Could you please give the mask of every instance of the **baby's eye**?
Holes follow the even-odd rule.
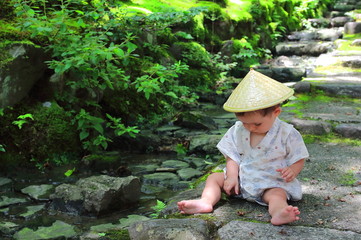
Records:
[[[261,125],[261,123],[258,123],[254,125],[257,126],[257,127]]]

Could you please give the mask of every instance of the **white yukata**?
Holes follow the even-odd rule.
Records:
[[[259,144],[253,149],[250,144],[250,132],[243,126],[242,122],[238,121],[229,129],[221,140],[217,145],[217,147],[223,155],[232,159],[239,165],[239,173],[240,193],[240,197],[250,201],[254,201],[262,205],[266,205],[262,200],[262,196],[265,190],[271,188],[282,188],[287,191],[288,199],[296,201],[302,199],[302,191],[300,182],[296,179],[291,182],[285,182],[281,175],[276,169],[287,167],[300,160],[309,157],[308,152],[301,135],[293,126],[276,118],[274,124]]]

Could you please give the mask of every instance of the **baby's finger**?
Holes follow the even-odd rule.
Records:
[[[234,188],[234,191],[237,196],[239,193],[239,189],[236,185]]]

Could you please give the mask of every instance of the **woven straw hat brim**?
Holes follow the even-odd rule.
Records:
[[[289,98],[294,94],[294,90],[275,80],[252,69],[238,85],[227,100],[223,107],[226,111],[233,112],[246,112],[258,110],[270,107],[278,104],[283,102]]]

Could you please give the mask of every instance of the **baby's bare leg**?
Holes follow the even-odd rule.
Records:
[[[224,173],[212,173],[207,179],[205,187],[202,194],[201,199],[195,200],[185,200],[178,202],[178,208],[180,212],[184,214],[205,213],[213,211],[213,206],[220,200],[221,196],[221,192],[223,187],[224,181]]]
[[[271,222],[274,225],[280,225],[289,223],[300,219],[299,218],[298,216],[300,212],[297,207],[294,207],[290,205],[288,205],[287,200],[287,195],[284,189],[278,188],[272,188],[274,189],[269,189],[264,193],[263,198],[264,202],[268,204],[269,206],[269,212],[272,217]]]

